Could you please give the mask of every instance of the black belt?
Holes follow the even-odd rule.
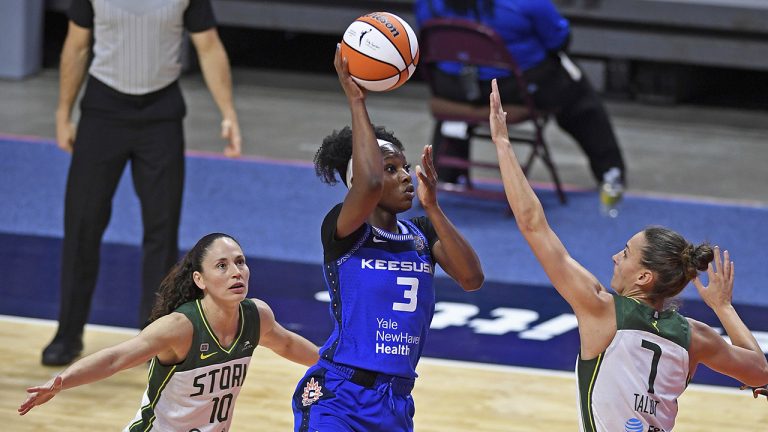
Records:
[[[388,383],[396,394],[407,395],[412,391],[415,380],[412,378],[399,377],[373,371],[353,367],[322,359],[317,364],[336,373],[351,382],[362,387],[369,388],[375,388],[383,383]]]
[[[354,368],[350,368],[353,372],[349,380],[354,383],[363,387],[370,388],[374,388],[377,379],[380,374],[376,372],[363,369]]]

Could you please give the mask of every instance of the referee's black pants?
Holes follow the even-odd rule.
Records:
[[[83,112],[78,127],[66,188],[61,278],[61,293],[58,338],[71,341],[80,338],[89,314],[92,297],[98,276],[101,239],[110,219],[112,200],[126,163],[130,160],[134,187],[140,201],[143,226],[142,287],[138,325],[143,325],[151,312],[156,290],[165,275],[178,259],[178,232],[184,175],[184,141],[182,119],[163,121],[120,121]],[[103,279],[109,287],[110,275],[104,275]]]

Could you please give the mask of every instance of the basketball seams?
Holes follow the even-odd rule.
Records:
[[[351,50],[358,54],[371,60],[377,63],[384,65],[391,66],[395,73],[391,76],[394,76],[400,73],[400,69],[395,65],[391,63],[371,56],[357,49],[350,45],[346,41],[342,41],[343,45],[347,47]],[[364,81],[371,81],[373,80],[367,79]],[[387,78],[382,78],[385,79]]]
[[[394,16],[400,23],[401,27],[403,27],[403,32],[405,36],[409,53],[410,61],[409,61],[404,58],[403,59],[406,66],[404,70],[400,72],[400,77],[395,87],[398,87],[406,82],[410,78],[411,74],[410,66],[414,65],[415,58],[411,43],[411,38],[409,32],[407,28],[404,24],[403,20],[398,17]],[[403,55],[400,49],[398,49],[398,53],[403,57]]]
[[[373,91],[388,91],[393,89],[400,85],[399,74],[390,77],[378,80],[372,81],[362,79],[353,77],[356,82],[366,88]]]
[[[396,42],[386,33],[378,26],[382,24],[377,21],[375,23],[371,23],[365,20],[361,19],[366,17],[362,17],[355,21],[363,22],[372,26],[377,31],[393,46],[395,50],[403,61],[407,71],[407,67],[410,63],[404,56],[400,48]],[[408,33],[404,28],[402,32],[406,34]],[[397,66],[393,65],[399,72],[400,70]],[[410,52],[410,42],[408,46]]]
[[[417,64],[418,54],[418,43],[415,44],[416,48],[414,52],[414,44],[411,42],[416,42],[415,34],[412,35],[412,31],[405,21],[401,18],[395,15],[390,15],[394,18],[399,22],[401,27],[403,27],[404,33],[407,41],[407,45],[409,49],[409,53],[411,60],[405,62],[407,67],[413,64]]]
[[[398,88],[410,78],[415,70],[419,59],[419,47],[415,32],[404,20],[396,15],[386,12],[374,12],[359,17],[350,25],[344,34],[341,42],[342,54],[348,58],[351,76],[360,86],[373,91],[388,91]],[[401,33],[406,36],[400,38]]]

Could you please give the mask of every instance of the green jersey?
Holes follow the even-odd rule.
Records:
[[[674,310],[659,312],[646,304],[630,298],[614,295],[617,326],[617,332],[607,349],[595,358],[587,360],[578,359],[576,368],[578,383],[579,409],[581,430],[591,432],[607,432],[626,431],[630,432],[651,431],[663,432],[672,430],[678,410],[677,400],[687,386],[689,377],[689,360],[690,328],[687,319]]]
[[[259,341],[260,323],[257,306],[249,298],[240,303],[239,331],[230,347],[224,347],[218,340],[206,318],[199,300],[183,304],[175,311],[186,316],[193,325],[192,344],[186,359],[175,365],[162,365],[156,357],[152,360],[149,371],[149,383],[142,399],[141,407],[132,421],[123,432],[169,431],[176,432],[228,432],[232,420],[235,401],[245,380],[247,369],[253,352]]]

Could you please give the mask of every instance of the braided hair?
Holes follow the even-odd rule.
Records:
[[[320,147],[315,154],[314,159],[314,163],[316,175],[325,183],[331,185],[335,185],[338,181],[336,176],[337,172],[342,182],[346,183],[346,177],[347,165],[352,156],[352,129],[348,126],[346,126],[338,131],[334,130],[331,134],[325,137]],[[401,151],[404,151],[404,146],[394,134],[383,127],[374,125],[374,132],[377,138],[390,142]]]

